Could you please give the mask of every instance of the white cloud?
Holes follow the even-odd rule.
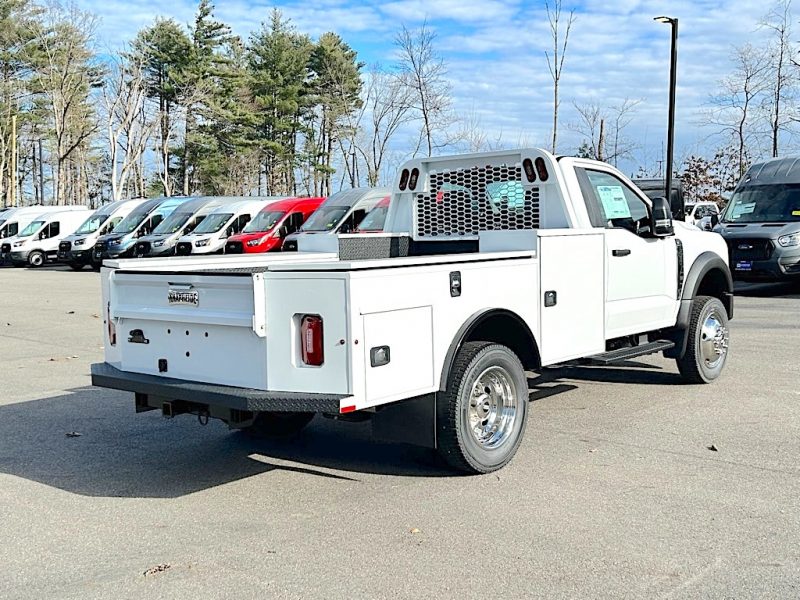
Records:
[[[343,0],[280,0],[275,5],[266,0],[218,0],[216,14],[244,38],[267,18],[272,6],[277,5],[299,30],[316,36],[327,30],[337,31],[368,62],[391,59],[394,33],[402,22],[411,28],[426,20],[438,32],[437,45],[446,60],[456,109],[463,114],[471,110],[494,136],[500,133],[512,143],[523,136],[543,142],[548,139],[552,113],[552,86],[544,54],[552,45],[543,0],[392,0],[388,2]],[[574,7],[577,19],[572,29],[562,83],[561,136],[564,151],[575,148],[581,141],[566,125],[577,118],[571,102],[617,105],[625,98],[644,98],[628,131],[652,157],[659,154],[666,128],[670,27],[652,21],[655,16],[666,13],[680,19],[677,133],[677,149],[701,147],[710,131],[698,129],[698,116],[721,78],[731,71],[731,47],[763,39],[765,32],[756,28],[760,17],[769,9],[769,0],[564,0],[565,11]],[[169,16],[184,24],[192,21],[196,0],[174,0],[168,6],[151,0],[124,3],[120,0],[79,0],[79,4],[103,16],[101,36],[113,44],[133,36],[137,29],[151,22],[156,15]]]

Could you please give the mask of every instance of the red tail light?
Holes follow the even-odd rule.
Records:
[[[301,321],[300,336],[301,357],[304,364],[312,366],[321,366],[324,361],[323,330],[323,319],[318,315],[304,315]]]
[[[112,347],[116,345],[116,330],[115,325],[111,317],[110,308],[110,301],[107,305],[106,318],[108,331],[109,341]]]

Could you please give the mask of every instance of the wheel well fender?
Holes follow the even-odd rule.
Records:
[[[725,307],[729,318],[733,318],[733,280],[729,267],[721,257],[713,252],[708,251],[699,255],[689,270],[684,283],[681,298],[682,304],[679,316],[679,324],[688,325],[689,311],[687,307],[684,311],[684,303],[691,300],[700,294],[719,298]],[[680,317],[684,317],[682,323]]]
[[[733,281],[729,267],[719,255],[709,251],[699,255],[690,268],[683,283],[679,309],[676,324],[671,335],[666,336],[677,344],[674,348],[664,353],[667,358],[680,358],[685,354],[691,308],[693,299],[698,296],[710,296],[718,298],[725,307],[728,318],[732,320],[734,312]]]
[[[536,369],[540,367],[541,363],[537,342],[527,323],[520,316],[513,312],[505,309],[485,309],[473,314],[458,330],[447,352],[442,369],[440,381],[440,390],[445,391],[451,369],[457,354],[464,343],[471,341],[487,341],[505,345],[515,352],[526,369]]]

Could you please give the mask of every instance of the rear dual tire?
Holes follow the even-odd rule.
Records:
[[[474,474],[488,473],[502,468],[513,458],[523,438],[527,419],[528,397],[527,378],[519,358],[508,347],[488,342],[466,342],[459,351],[448,378],[446,390],[438,394],[436,399],[437,421],[437,445],[439,453],[450,466],[462,472]]]

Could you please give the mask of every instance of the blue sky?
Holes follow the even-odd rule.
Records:
[[[390,0],[386,2],[347,0],[291,0],[274,3],[260,0],[217,0],[216,16],[231,25],[235,33],[245,37],[266,19],[272,7],[279,7],[299,30],[315,37],[329,29],[341,35],[358,53],[361,61],[390,63],[393,56],[393,37],[401,22],[411,29],[426,20],[436,31],[438,48],[446,61],[457,113],[472,115],[493,138],[501,136],[505,145],[548,146],[552,105],[552,85],[543,53],[551,44],[543,0]],[[677,131],[676,152],[678,159],[692,153],[709,154],[716,143],[711,129],[700,126],[700,115],[721,78],[729,73],[731,48],[748,41],[758,43],[765,34],[758,27],[759,19],[771,8],[768,0],[564,0],[565,9],[574,8],[577,18],[572,31],[561,87],[562,105],[559,152],[572,153],[581,140],[570,125],[578,120],[571,102],[618,106],[625,98],[642,99],[625,134],[638,144],[637,161],[653,165],[659,160],[666,127],[670,28],[652,20],[663,13],[680,19]],[[100,16],[99,42],[110,49],[127,40],[157,16],[171,17],[184,24],[191,21],[197,4],[192,0],[172,0],[169,4],[152,0],[78,0],[77,5]],[[630,172],[635,164],[629,161],[619,166]]]

